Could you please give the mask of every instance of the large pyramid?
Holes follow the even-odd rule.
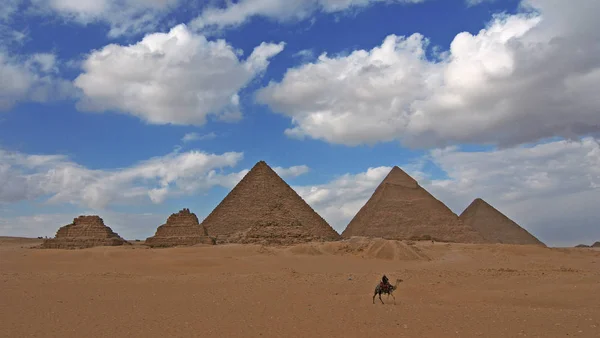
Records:
[[[199,224],[197,216],[185,208],[175,214],[170,215],[165,224],[159,226],[154,236],[146,239],[145,244],[152,247],[161,247],[184,246],[199,244],[214,244],[214,240],[209,237],[205,228]]]
[[[80,216],[74,219],[72,223],[59,228],[54,238],[44,240],[40,247],[45,248],[69,249],[86,248],[97,246],[113,246],[128,245],[132,244],[122,238],[109,227],[105,225],[102,218],[95,216]]]
[[[347,238],[353,236],[377,237],[389,239],[404,240],[420,240],[431,239],[444,242],[479,243],[484,242],[483,238],[475,231],[460,220],[445,204],[438,200],[423,188],[410,176],[401,169],[395,166],[376,189],[371,197],[350,222],[342,235]]]
[[[202,223],[210,236],[216,237],[217,243],[245,243],[278,244],[284,245],[315,241],[323,241],[336,240],[340,238],[339,234],[321,217],[283,180],[262,160],[256,164],[222,201],[206,218]]]
[[[516,244],[528,244],[545,245],[531,234],[485,201],[481,198],[477,198],[463,211],[459,217],[463,222],[473,228],[487,241],[493,243]]]

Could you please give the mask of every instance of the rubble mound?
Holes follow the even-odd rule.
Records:
[[[340,239],[339,234],[320,216],[271,168],[263,161],[259,161],[230,192],[222,201],[206,218],[202,223],[210,235],[215,237],[217,244],[224,243],[260,244],[265,245],[287,245],[317,241],[330,241]]]
[[[80,249],[98,246],[109,246],[132,245],[122,238],[109,227],[105,225],[103,219],[95,215],[90,216],[80,216],[74,219],[72,223],[59,228],[54,238],[49,239],[45,239],[39,248],[60,249]]]
[[[300,255],[310,255],[314,256],[321,255],[331,255],[350,256],[371,259],[377,259],[403,261],[427,261],[431,260],[426,253],[419,248],[401,241],[387,240],[379,238],[374,239],[363,237],[354,237],[340,241],[323,243],[307,243],[289,247],[287,251],[293,254]]]
[[[537,245],[546,246],[533,235],[496,209],[481,198],[477,198],[463,211],[459,217],[463,222],[474,229],[487,241],[491,243],[497,243],[523,245]]]
[[[166,223],[158,227],[155,235],[146,239],[145,244],[151,247],[162,247],[185,246],[200,244],[214,244],[214,240],[208,236],[206,229],[200,224],[197,216],[188,209],[184,208],[177,213],[170,215]]]
[[[595,243],[591,245],[591,247],[596,248],[600,248],[600,241],[599,241],[595,242]]]
[[[350,222],[342,235],[345,238],[357,236],[395,240],[433,240],[443,242],[482,243],[486,241],[473,229],[464,223],[444,204],[419,185],[417,181],[403,171],[400,167],[395,166],[377,188],[371,197]]]

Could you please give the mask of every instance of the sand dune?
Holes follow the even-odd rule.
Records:
[[[600,250],[557,249],[518,245],[451,244],[424,242],[411,243],[377,239],[353,238],[340,242],[310,243],[286,247],[231,244],[227,245],[150,249],[138,242],[126,247],[98,247],[80,250],[41,250],[27,248],[39,244],[40,240],[2,238],[0,242],[0,336],[6,337],[369,337],[381,335],[399,337],[600,337]],[[372,304],[371,298],[375,284],[384,272],[392,279],[405,279],[396,294],[397,304],[383,297],[385,304]]]

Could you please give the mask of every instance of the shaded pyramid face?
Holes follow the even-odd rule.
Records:
[[[214,244],[214,240],[209,237],[205,228],[199,224],[197,216],[186,208],[177,213],[170,215],[166,223],[158,227],[155,235],[146,239],[145,244],[152,247],[161,247],[184,246],[200,244]]]
[[[127,245],[131,244],[122,238],[109,227],[105,225],[103,219],[96,215],[92,216],[80,216],[74,219],[72,223],[59,228],[54,239],[45,239],[40,248],[55,248],[62,249],[87,248],[97,246],[112,246]]]
[[[216,238],[217,243],[245,243],[278,244],[286,245],[314,241],[326,241],[339,239],[339,234],[320,216],[284,181],[264,162],[264,161],[260,161],[244,177],[202,223],[207,230],[209,235]]]
[[[360,236],[402,240],[426,240],[431,239],[444,242],[479,243],[484,242],[483,238],[471,228],[461,222],[457,215],[423,188],[410,176],[398,167],[394,167],[378,187],[371,197],[350,222],[342,235],[343,237]]]
[[[460,218],[463,222],[473,228],[487,241],[491,243],[517,244],[528,245],[526,244],[545,245],[526,230],[513,221],[482,199],[477,198],[461,213]]]

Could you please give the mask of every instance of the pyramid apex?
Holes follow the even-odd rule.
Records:
[[[261,160],[257,162],[256,162],[253,168],[265,167],[269,167],[270,169],[270,166],[265,162],[267,161]]]
[[[477,197],[471,202],[470,206],[485,205],[490,205],[486,201],[479,197]]]
[[[483,198],[478,197],[476,198],[475,198],[463,212],[461,215],[466,214],[467,210],[476,209],[480,209],[478,208],[483,207],[484,209],[488,209],[491,211],[499,213],[501,212],[499,211],[490,204],[486,202]]]
[[[398,166],[394,166],[383,180],[382,184],[386,183],[391,184],[399,185],[416,188],[418,186],[418,182]]]

